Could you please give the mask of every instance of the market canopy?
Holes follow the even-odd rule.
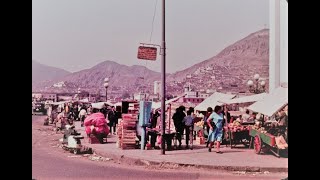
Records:
[[[79,100],[79,102],[85,103],[89,103],[89,99],[87,98]]]
[[[112,105],[116,106],[122,106],[122,102],[118,102]]]
[[[112,103],[108,101],[109,102],[103,102],[91,103],[92,107],[92,108],[97,109],[101,109],[105,107],[105,103],[106,104],[110,106],[114,106],[113,105]]]
[[[187,95],[185,94],[182,95],[175,98],[173,98],[169,100],[165,101],[165,103],[166,105],[176,101],[181,98]],[[161,102],[152,102],[152,109],[157,109],[161,108]]]
[[[47,104],[58,105],[59,105],[71,102],[72,101],[58,101],[60,102],[55,102],[49,103]]]
[[[255,112],[261,113],[268,116],[272,116],[288,104],[288,88],[279,87],[274,90],[269,94],[268,94],[261,100],[256,102],[247,108],[247,109],[251,110]]]
[[[259,101],[264,99],[263,98],[268,94],[266,93],[262,93],[260,94],[256,94],[248,96],[245,96],[233,99],[229,99],[218,101],[225,104],[229,104],[246,103]]]
[[[224,104],[218,101],[224,101],[229,100],[235,97],[236,96],[231,94],[227,94],[216,92],[207,98],[202,102],[195,107],[195,110],[202,111],[206,111],[208,107],[212,107],[213,109],[216,105],[220,105]]]

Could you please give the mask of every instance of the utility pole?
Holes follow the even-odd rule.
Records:
[[[161,83],[161,91],[162,95],[161,100],[161,120],[162,124],[161,133],[162,137],[161,146],[161,154],[164,155],[165,153],[165,116],[165,102],[166,94],[165,90],[166,84],[166,51],[165,32],[165,0],[162,0],[162,36],[161,51],[162,55],[161,62],[161,74],[162,78]]]

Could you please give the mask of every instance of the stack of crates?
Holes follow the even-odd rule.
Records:
[[[130,103],[129,105],[128,114],[122,114],[122,121],[120,122],[117,130],[118,134],[118,142],[117,146],[123,149],[135,149],[136,147],[136,135],[137,133],[136,128],[138,120],[139,108],[139,104],[137,103]]]

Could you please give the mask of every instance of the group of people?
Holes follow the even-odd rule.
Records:
[[[228,111],[227,107],[215,106],[215,108],[208,107],[206,115],[204,116],[205,126],[208,131],[208,135],[207,142],[208,151],[210,152],[214,144],[216,145],[216,153],[223,154],[220,150],[220,145],[223,139],[223,127],[225,123],[229,123],[231,118],[230,114]],[[194,108],[190,107],[186,112],[186,108],[183,106],[179,106],[176,110],[172,117],[175,126],[176,132],[176,136],[179,143],[179,148],[181,148],[181,144],[182,136],[185,130],[186,136],[186,148],[189,149],[189,142],[192,150],[193,140],[194,125],[196,116],[194,112]]]
[[[105,107],[101,109],[97,109],[93,108],[91,104],[87,105],[83,104],[78,104],[66,103],[61,105],[58,105],[57,109],[53,107],[55,106],[49,106],[47,116],[48,114],[49,119],[51,119],[51,122],[56,124],[59,120],[63,124],[70,124],[72,125],[74,120],[82,122],[81,123],[81,127],[85,126],[84,125],[84,121],[87,116],[93,113],[101,112],[108,121],[108,125],[111,131],[112,128],[113,130],[113,134],[117,133],[116,132],[116,124],[118,124],[119,114],[119,112],[115,111],[115,107],[113,106],[109,108],[106,105]]]
[[[47,113],[48,117],[51,121],[51,123],[55,124],[60,121],[62,126],[63,126],[66,124],[73,125],[73,121],[77,120],[81,121],[81,126],[83,126],[83,124],[84,120],[87,115],[92,113],[92,109],[91,105],[89,106],[87,106],[82,104],[76,105],[72,105],[71,103],[67,103],[63,105],[64,106],[58,105],[58,109],[53,106],[49,106]]]
[[[253,123],[257,120],[260,120],[261,116],[260,114],[254,113],[253,112],[250,116],[250,111],[248,110],[246,110],[244,114],[240,115],[239,116],[236,120],[240,122],[241,123]]]
[[[194,120],[196,116],[195,116],[194,112],[194,108],[192,107],[189,108],[185,114],[185,112],[186,108],[183,106],[179,106],[181,107],[178,107],[172,117],[176,131],[177,141],[178,139],[179,144],[178,148],[181,148],[182,140],[182,136],[184,132],[185,129],[186,133],[186,147],[188,150],[189,146],[189,140],[191,144],[191,150],[193,147],[193,134]]]

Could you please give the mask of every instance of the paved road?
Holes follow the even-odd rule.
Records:
[[[59,148],[53,147],[52,146],[57,143],[57,139],[58,136],[49,131],[41,130],[43,128],[40,116],[33,116],[33,120],[32,124],[33,128],[32,137],[32,178],[39,180],[53,179],[55,180],[74,179],[79,180],[83,179],[87,180],[94,179],[92,180],[109,179],[124,179],[128,180],[133,179],[137,179],[141,180],[148,179],[200,179],[235,180],[266,179],[270,180],[272,179],[279,180],[287,176],[284,174],[247,174],[226,172],[222,172],[214,170],[211,172],[193,169],[165,170],[161,170],[149,169],[141,167],[128,167],[112,162],[100,162],[92,161],[80,155],[76,156]],[[47,135],[51,133],[51,137]]]

